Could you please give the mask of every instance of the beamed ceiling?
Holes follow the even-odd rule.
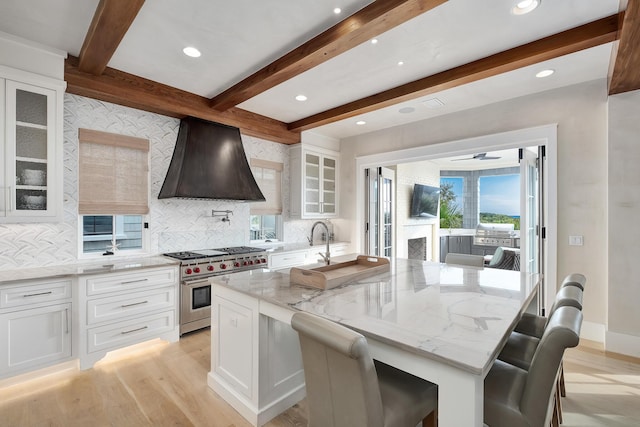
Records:
[[[606,77],[610,95],[640,89],[640,22],[640,0],[558,1],[543,0],[540,7],[527,15],[515,16],[510,12],[516,0],[480,2],[473,0],[384,0],[370,1],[284,0],[272,2],[192,0],[188,2],[129,0],[60,0],[58,6],[66,10],[51,10],[48,0],[5,0],[0,8],[0,30],[70,52],[64,68],[68,92],[175,117],[193,116],[241,128],[242,133],[287,144],[300,142],[300,131],[309,130],[339,138],[361,133],[377,128],[420,119],[587,80]],[[555,68],[558,77],[550,77],[549,83],[529,82],[529,77],[543,67]],[[202,60],[183,57],[180,49],[191,44],[203,51]],[[438,98],[445,106],[439,113],[420,107],[429,98]],[[372,127],[355,130],[353,122],[372,118]],[[414,117],[396,117],[401,106],[407,112],[422,108]],[[292,98],[297,94],[308,94],[309,101],[301,103]],[[335,5],[344,8],[341,16],[333,13]],[[369,42],[378,37],[377,46]]]

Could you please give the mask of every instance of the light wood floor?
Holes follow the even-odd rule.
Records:
[[[169,344],[159,341],[127,355],[117,355],[99,362],[94,368],[84,371],[72,370],[14,385],[4,386],[0,382],[0,426],[88,426],[92,427],[111,426],[250,426],[247,422],[206,385],[206,375],[210,368],[209,346],[210,334],[208,329],[184,336],[178,343]],[[567,397],[563,399],[564,426],[640,426],[640,363],[605,356],[602,352],[588,348],[571,349],[565,357],[565,376],[567,384]],[[269,427],[306,426],[304,400],[269,423]]]

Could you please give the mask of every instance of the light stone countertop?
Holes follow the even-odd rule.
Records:
[[[125,271],[179,264],[179,261],[162,256],[148,256],[150,257],[128,258],[107,258],[100,260],[93,260],[85,262],[39,267],[26,267],[22,269],[6,270],[0,271],[0,285],[16,281],[83,275],[115,272],[120,271]]]
[[[325,291],[290,284],[287,270],[274,271],[263,269],[212,277],[211,282],[277,305],[313,313],[345,325],[365,335],[423,356],[441,361],[476,374],[486,373],[516,323],[535,296],[538,286],[538,275],[488,268],[465,267],[403,259],[394,259],[391,264],[391,271]],[[356,255],[337,256],[335,262],[354,259]]]

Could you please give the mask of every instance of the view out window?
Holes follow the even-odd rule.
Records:
[[[520,229],[520,178],[519,174],[510,174],[508,175],[484,176],[479,178],[479,198],[480,222],[485,223],[513,223],[515,229]]]
[[[440,228],[461,228],[463,225],[464,181],[464,177],[441,177],[440,182],[441,191],[440,194]]]
[[[281,215],[250,215],[250,240],[280,240],[280,231]]]
[[[133,250],[143,250],[143,216],[139,215],[86,215],[82,217],[83,237],[82,239],[83,253],[104,253],[107,251],[112,251],[114,242],[118,251]]]

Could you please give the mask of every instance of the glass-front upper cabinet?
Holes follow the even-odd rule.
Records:
[[[291,148],[291,178],[290,182],[291,194],[291,216],[295,218],[311,219],[316,218],[328,218],[337,216],[338,211],[337,206],[337,181],[338,159],[339,153],[317,148],[304,148],[297,146]]]
[[[59,195],[61,191],[61,183],[58,179],[61,145],[58,140],[58,99],[59,95],[56,90],[5,79],[2,83],[4,91],[4,124],[5,144],[4,151],[6,157],[0,166],[3,170],[0,179],[0,187],[2,191],[0,205],[0,222],[23,222],[52,220],[59,215],[60,207]]]

